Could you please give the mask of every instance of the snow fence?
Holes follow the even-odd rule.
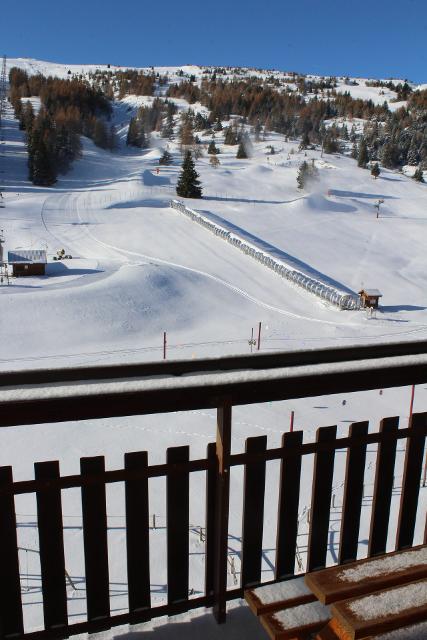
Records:
[[[254,245],[242,239],[237,235],[220,226],[201,214],[187,207],[181,202],[177,200],[172,200],[169,205],[174,209],[180,212],[237,248],[245,254],[250,256],[276,273],[280,276],[294,283],[320,298],[329,302],[335,305],[341,309],[350,310],[356,310],[360,308],[360,298],[355,294],[346,293],[308,276],[302,272],[295,269],[281,260],[274,258]]]

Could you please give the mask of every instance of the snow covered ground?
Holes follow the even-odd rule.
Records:
[[[383,291],[382,309],[371,319],[363,312],[342,312],[290,284],[169,207],[182,159],[175,143],[168,142],[175,164],[155,172],[165,141],[153,135],[153,147],[140,153],[121,147],[115,154],[102,150],[83,138],[83,158],[51,189],[36,187],[27,181],[26,154],[22,133],[8,108],[4,124],[0,160],[5,209],[0,209],[0,225],[6,237],[6,251],[16,248],[47,248],[49,259],[47,277],[14,279],[10,286],[0,286],[1,370],[161,359],[163,330],[168,334],[168,358],[186,358],[249,352],[248,338],[262,321],[262,351],[384,342],[427,337],[426,185],[417,184],[405,175],[383,170],[377,181],[347,157],[337,155],[320,157],[320,151],[298,152],[298,141],[286,141],[276,133],[253,145],[253,157],[237,161],[235,147],[223,147],[220,133],[215,138],[221,149],[219,169],[212,168],[206,155],[197,162],[205,198],[186,204],[221,222],[270,245],[277,255],[289,255],[304,269],[313,269],[348,290],[374,287]],[[6,429],[1,434],[0,464],[12,464],[16,480],[33,477],[33,461],[59,459],[62,473],[78,473],[80,456],[105,455],[107,468],[121,468],[125,451],[148,450],[150,463],[163,462],[166,447],[191,444],[191,457],[204,456],[207,443],[214,440],[215,414],[211,411]],[[268,447],[277,446],[294,409],[297,428],[304,429],[306,441],[314,439],[316,427],[336,424],[343,435],[352,421],[369,419],[374,430],[383,416],[400,415],[402,426],[407,424],[410,389],[387,390],[293,401],[237,408],[234,412],[233,451],[241,451],[248,436],[268,434]],[[22,552],[26,624],[33,629],[42,623],[35,500],[27,496],[17,497],[20,545],[31,550]],[[67,569],[75,585],[69,587],[69,609],[76,621],[85,611],[81,518],[78,490],[63,491]],[[126,590],[123,486],[108,487],[109,536],[112,608],[119,612],[126,608]],[[153,602],[162,603],[166,597],[164,481],[157,479],[150,483],[150,513],[156,515],[156,528],[151,530]],[[191,481],[191,555],[190,584],[196,596],[202,591],[204,555],[197,528],[204,525],[204,474],[193,474]],[[271,579],[274,557],[278,464],[268,464],[265,520],[263,578]],[[238,580],[240,567],[242,469],[233,470],[230,521],[230,557],[234,557]],[[328,562],[336,560],[345,454],[337,452]],[[300,552],[304,561],[307,539],[312,459],[305,462],[300,507]],[[368,455],[360,553],[366,553],[376,447]],[[304,159],[317,165],[321,177],[313,192],[300,192],[296,187],[297,168]],[[123,143],[130,115],[141,99],[128,98],[114,107],[114,117]],[[427,489],[421,489],[417,541],[422,539],[427,501]],[[416,390],[414,411],[426,409],[427,387],[420,385]],[[389,547],[393,547],[399,491],[395,490]],[[51,257],[62,247],[73,259],[55,263]],[[399,447],[395,486],[399,487],[404,451]],[[28,61],[28,70],[48,72],[45,64]],[[237,620],[224,637],[232,637],[242,613],[232,613],[231,620]],[[69,66],[55,65],[49,72],[66,76]],[[385,200],[378,221],[373,204],[379,199]],[[211,622],[200,622],[204,635],[210,637]],[[266,145],[274,145],[277,153],[267,156]]]

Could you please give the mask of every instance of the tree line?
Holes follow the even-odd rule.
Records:
[[[79,157],[81,150],[80,134],[91,137],[98,146],[108,149],[114,148],[114,129],[107,124],[111,111],[110,102],[100,90],[92,87],[87,81],[74,78],[65,80],[41,75],[31,76],[21,69],[12,68],[9,75],[10,91],[10,101],[13,107],[21,129],[26,132],[28,155],[29,179],[36,185],[49,186],[55,183],[58,175],[67,172],[75,159]],[[37,95],[40,99],[40,109],[36,115],[30,102],[24,98]]]

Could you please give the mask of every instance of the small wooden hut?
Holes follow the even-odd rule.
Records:
[[[46,252],[45,250],[25,250],[18,249],[8,252],[8,263],[12,265],[12,275],[16,277],[40,275],[45,275],[46,263],[47,263]]]
[[[361,300],[361,305],[363,309],[369,307],[377,309],[379,305],[379,298],[382,297],[382,293],[377,289],[362,289],[359,293]]]

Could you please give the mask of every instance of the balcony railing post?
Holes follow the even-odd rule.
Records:
[[[214,590],[214,615],[218,623],[224,623],[226,618],[227,565],[228,534],[230,469],[229,463],[231,444],[231,434],[232,406],[229,400],[225,399],[217,410],[217,427],[216,450],[218,468],[215,513],[215,557]]]

